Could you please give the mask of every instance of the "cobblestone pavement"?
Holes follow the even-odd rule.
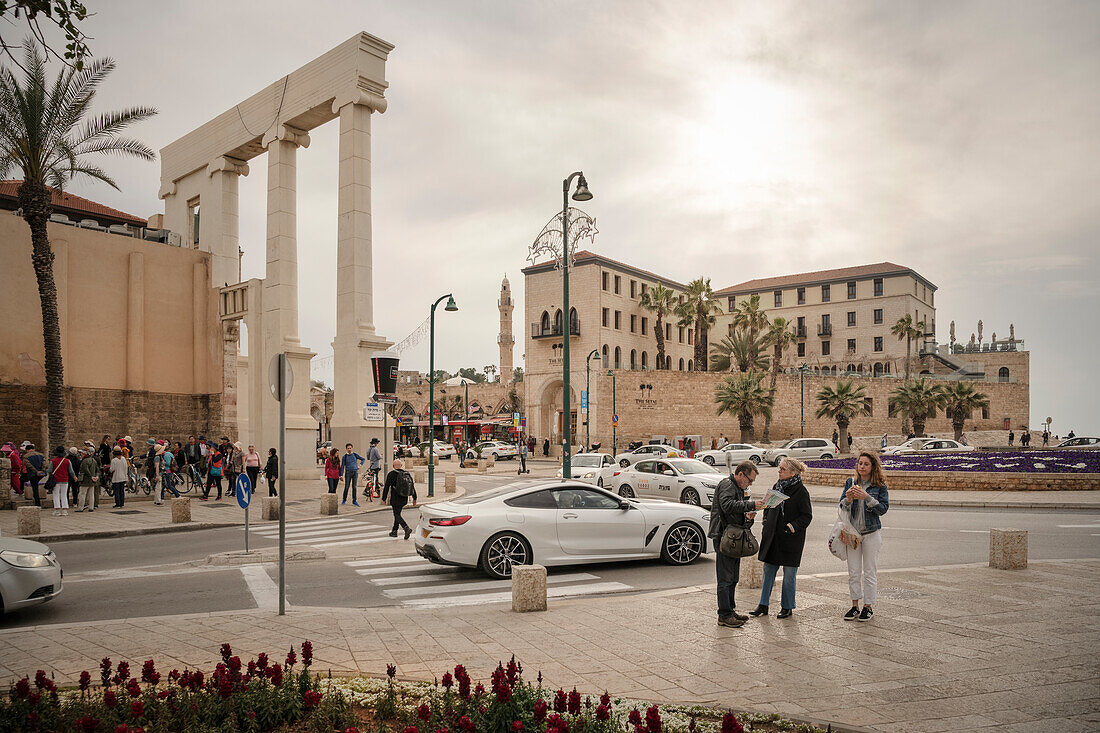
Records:
[[[393,662],[402,676],[433,679],[460,662],[483,681],[498,661],[515,654],[532,676],[540,669],[550,684],[659,701],[695,702],[833,721],[885,731],[1088,731],[1100,726],[1100,564],[1096,561],[1033,562],[1027,570],[1001,571],[973,565],[882,572],[875,620],[868,623],[845,623],[840,617],[847,607],[845,573],[799,577],[798,609],[790,620],[754,619],[740,630],[716,626],[712,587],[556,602],[544,613],[514,614],[506,604],[432,610],[291,608],[285,617],[259,610],[0,630],[0,683],[41,668],[56,674],[59,682],[74,683],[82,669],[94,671],[103,656],[129,660],[132,666],[153,657],[162,669],[198,667],[208,670],[218,661],[220,643],[228,641],[244,659],[263,651],[280,654],[306,638],[314,643],[317,671],[380,674]],[[750,607],[754,591],[741,590],[741,607]]]

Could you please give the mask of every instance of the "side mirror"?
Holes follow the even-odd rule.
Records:
[[[619,507],[620,510],[629,510],[631,507],[631,503],[625,500],[620,500]]]
[[[663,475],[675,477],[676,473],[671,469],[667,469],[663,471]]]

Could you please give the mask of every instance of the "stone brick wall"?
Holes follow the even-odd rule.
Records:
[[[136,444],[143,445],[148,436],[185,442],[189,434],[202,434],[216,439],[226,432],[222,420],[221,395],[166,394],[153,392],[66,387],[65,398],[69,419],[68,441],[72,446],[88,438],[97,444],[103,435],[130,435]],[[45,387],[0,384],[0,441],[11,440],[18,443],[28,439],[41,448],[46,445],[43,416],[46,410]]]
[[[1072,474],[947,472],[886,471],[888,489],[893,490],[909,490],[1044,491],[1054,490],[1083,491],[1100,490],[1100,474]],[[809,468],[802,476],[805,484],[842,487],[852,474],[852,470]]]

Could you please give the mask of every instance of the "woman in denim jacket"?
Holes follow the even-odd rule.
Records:
[[[882,545],[881,516],[887,512],[889,503],[885,478],[878,456],[868,452],[861,452],[856,461],[856,476],[847,479],[840,503],[842,510],[846,511],[848,520],[860,534],[860,543],[858,548],[847,550],[850,595],[853,607],[843,616],[845,620],[869,621],[873,616],[872,607],[876,599],[877,585],[877,557]],[[862,599],[862,612],[859,606]]]

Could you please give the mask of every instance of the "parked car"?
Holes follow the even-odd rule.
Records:
[[[696,561],[707,549],[708,512],[701,507],[620,497],[605,489],[573,481],[521,481],[451,501],[421,506],[414,544],[418,554],[434,563],[454,566],[477,567],[494,579],[510,578],[513,566],[535,563],[552,566],[659,558],[672,565],[686,565]]]
[[[829,439],[815,438],[797,438],[789,441],[781,446],[766,450],[762,459],[776,467],[786,456],[802,460],[811,459],[833,459],[839,455],[839,450]]]
[[[710,507],[718,484],[726,476],[723,472],[701,461],[683,458],[659,458],[642,460],[622,470],[614,478],[614,487],[622,497],[654,497],[682,503]]]
[[[62,590],[63,571],[57,558],[47,545],[29,540],[0,537],[0,614],[6,613],[47,602],[57,597]]]
[[[458,454],[453,444],[436,441],[432,447],[432,453],[442,459],[448,459]],[[429,453],[429,442],[425,441],[412,448],[413,452],[417,457],[426,458]]]
[[[518,454],[517,445],[501,441],[484,441],[476,445],[480,446],[481,456],[486,458],[491,456],[495,459],[508,458],[516,458]],[[472,447],[467,450],[466,455],[466,459],[476,459],[478,456],[476,451]]]
[[[910,452],[919,453],[946,452],[957,452],[974,451],[976,448],[951,439],[932,439],[927,441],[917,450]]]
[[[757,465],[761,462],[765,449],[750,444],[738,443],[730,443],[720,449],[700,451],[696,452],[695,458],[711,465],[725,466],[728,458],[734,466],[743,461],[750,460]]]
[[[1058,448],[1070,448],[1093,447],[1100,446],[1100,438],[1080,436],[1063,441],[1056,446]]]
[[[639,447],[632,451],[616,455],[615,460],[618,465],[622,467],[628,466],[640,460],[647,458],[666,457],[666,458],[681,457],[686,457],[686,452],[675,448],[666,444],[647,444]]]
[[[933,439],[926,437],[919,437],[917,438],[912,438],[896,446],[888,446],[880,451],[882,455],[893,455],[901,453],[910,453],[920,449],[921,445]]]
[[[611,486],[610,479],[618,472],[619,468],[611,454],[605,453],[582,453],[571,456],[571,478],[602,487]],[[562,477],[561,468],[556,473],[557,479]]]

